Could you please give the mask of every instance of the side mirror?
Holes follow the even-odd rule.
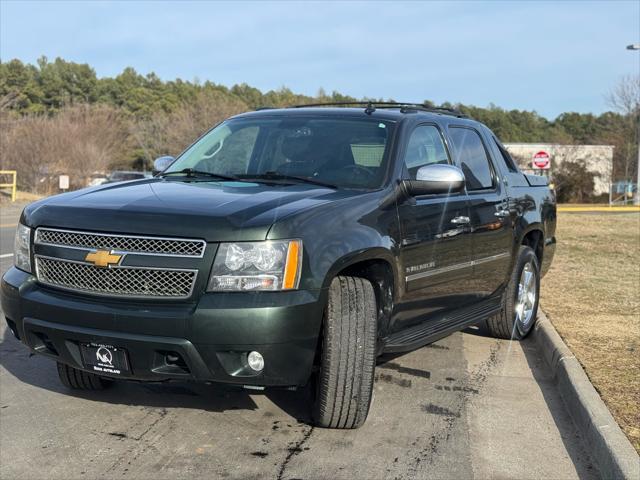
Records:
[[[154,175],[158,173],[162,172],[176,159],[171,156],[162,156],[155,159],[153,163],[153,173]]]
[[[416,180],[408,180],[404,182],[407,191],[411,196],[415,196],[433,194],[456,193],[463,190],[465,183],[465,176],[461,169],[455,166],[443,164],[431,164],[419,168],[416,175]]]

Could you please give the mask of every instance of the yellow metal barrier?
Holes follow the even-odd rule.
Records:
[[[0,170],[0,176],[11,175],[13,179],[11,183],[6,183],[0,184],[0,188],[11,188],[11,201],[15,203],[16,195],[16,184],[17,172],[14,170]]]

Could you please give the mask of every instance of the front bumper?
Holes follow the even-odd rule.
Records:
[[[131,372],[116,377],[148,381],[160,381],[172,379],[185,379],[259,386],[296,386],[306,384],[311,373],[319,335],[325,299],[325,291],[307,291],[203,294],[196,303],[125,301],[59,291],[38,284],[33,276],[12,267],[2,279],[1,290],[2,308],[10,328],[18,338],[35,352],[80,369],[92,371],[83,364],[79,346],[84,343],[109,344],[126,350]],[[261,373],[254,372],[246,365],[246,354],[253,350],[260,352],[266,361]],[[167,362],[167,354],[182,358],[179,363]]]

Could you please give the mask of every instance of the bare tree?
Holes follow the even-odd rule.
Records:
[[[567,160],[560,165],[554,172],[554,177],[558,202],[563,203],[581,203],[592,200],[594,193],[594,186],[595,180],[599,175],[597,172],[589,171],[584,167],[584,162],[580,161]]]
[[[131,165],[131,152],[137,147],[143,150],[148,166],[155,157],[166,154],[177,155],[199,136],[227,117],[249,109],[242,101],[216,91],[198,93],[192,101],[183,103],[171,113],[157,114],[149,119],[134,122],[121,110],[104,105],[80,105],[63,109],[54,116],[36,115],[18,116],[9,108],[13,100],[9,97],[0,99],[0,168],[17,170],[19,188],[36,193],[49,194],[57,191],[57,179],[60,174],[70,174],[71,188],[80,188],[85,186],[92,174],[106,172],[115,165]]]
[[[72,188],[83,188],[92,174],[106,171],[111,163],[127,155],[130,146],[129,125],[122,113],[111,107],[100,105],[91,106],[83,105],[64,109],[53,117],[34,115],[13,119],[8,123],[4,123],[0,137],[2,167],[18,170],[19,188],[36,193],[46,194],[53,193],[56,189],[58,174],[69,174]]]
[[[619,154],[622,158],[624,180],[632,180],[634,170],[638,170],[638,144],[640,140],[640,75],[628,75],[623,77],[618,84],[606,97],[607,102],[609,106],[624,116],[627,120],[626,132],[619,132],[616,136],[616,146]]]
[[[215,91],[203,91],[196,95],[194,99],[183,103],[172,112],[164,115],[155,115],[149,119],[138,122],[132,126],[132,133],[136,142],[143,151],[149,163],[155,158],[162,155],[177,155],[194,141],[198,137],[223,120],[238,113],[248,110],[248,106],[241,101]]]
[[[640,75],[628,75],[623,77],[618,84],[606,97],[607,102],[610,107],[624,115],[637,115],[640,110]]]

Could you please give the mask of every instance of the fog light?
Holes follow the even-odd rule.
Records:
[[[167,353],[166,358],[167,363],[172,364],[178,363],[180,359],[181,358],[177,355],[173,354],[168,354]]]
[[[262,371],[264,367],[264,360],[263,356],[259,353],[255,351],[251,351],[247,357],[247,361],[250,368],[255,371],[258,372]]]

